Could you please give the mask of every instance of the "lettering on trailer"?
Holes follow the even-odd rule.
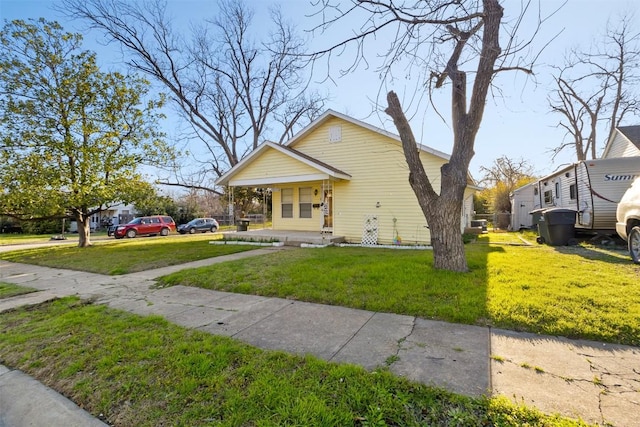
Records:
[[[604,175],[604,180],[607,181],[631,181],[638,177],[639,175],[633,174],[615,175],[611,174],[608,174]]]

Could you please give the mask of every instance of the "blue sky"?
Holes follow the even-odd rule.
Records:
[[[552,162],[550,150],[566,138],[564,130],[556,126],[560,117],[549,112],[547,97],[553,86],[549,64],[561,64],[566,50],[578,46],[586,49],[605,32],[608,19],[614,20],[622,14],[634,13],[635,29],[640,28],[639,6],[636,0],[568,0],[566,5],[545,24],[536,39],[537,43],[545,43],[560,31],[560,36],[545,49],[538,62],[533,79],[517,73],[501,75],[496,82],[501,91],[500,97],[490,98],[486,106],[484,119],[477,137],[475,148],[476,154],[471,164],[471,174],[480,179],[479,167],[489,167],[496,158],[505,155],[513,159],[524,159],[534,166],[535,173],[542,175],[550,173],[559,167],[573,161],[574,155],[569,150]],[[375,69],[375,56],[372,51],[372,66],[367,69],[361,67],[355,72],[341,78],[337,76],[337,70],[345,67],[349,60],[347,56],[335,58],[331,65],[334,81],[317,82],[317,87],[323,92],[329,92],[331,97],[327,107],[396,133],[395,128],[383,112],[385,101],[384,95],[380,97],[380,107],[374,104],[382,84]],[[450,123],[446,123],[424,102],[414,112],[411,122],[415,135],[422,143],[447,153],[451,153],[452,135]],[[43,17],[61,22],[66,30],[77,31],[83,27],[81,22],[70,22],[50,8],[56,0],[0,0],[0,18],[9,20]],[[169,0],[169,4],[176,12],[175,21],[185,26],[215,13],[215,2],[211,0]],[[308,16],[312,10],[306,0],[280,0],[284,14],[293,20],[302,32],[313,27],[315,20]],[[97,51],[99,60],[107,67],[119,66],[119,56],[114,54],[117,50],[115,46],[105,47],[95,43],[101,34],[85,34],[85,48]],[[416,83],[410,79],[399,79],[389,86],[398,93],[404,106],[408,104]],[[248,3],[255,7],[255,20],[268,22],[267,4],[276,2],[269,0]],[[549,13],[563,2],[559,0],[540,0],[542,12]],[[316,33],[310,40],[312,48],[327,46],[329,39]],[[518,12],[510,7],[519,7],[520,2],[513,0],[503,1],[507,18]],[[448,122],[449,105],[441,104],[440,110]],[[523,30],[532,31],[534,21],[525,23]],[[631,120],[624,125],[640,124]],[[371,114],[371,110],[379,110],[377,114]],[[600,149],[605,148],[600,138]]]

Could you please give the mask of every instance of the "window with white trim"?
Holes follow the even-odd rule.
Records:
[[[312,218],[312,187],[300,187],[299,190],[299,218]]]
[[[281,200],[282,218],[293,218],[293,188],[286,188],[281,190]]]

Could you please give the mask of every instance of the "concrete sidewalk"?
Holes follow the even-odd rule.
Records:
[[[158,314],[179,325],[235,338],[261,348],[282,350],[297,354],[312,354],[329,361],[354,363],[369,369],[388,365],[391,371],[416,381],[472,396],[500,394],[548,413],[556,412],[597,424],[609,423],[618,426],[640,426],[640,421],[636,415],[640,409],[640,348],[520,333],[475,326],[452,324],[412,317],[281,299],[228,293],[179,286],[163,289],[153,289],[154,278],[182,269],[264,254],[284,248],[267,248],[145,272],[114,277],[11,263],[0,261],[0,280],[37,288],[40,292],[0,301],[0,311],[26,304],[31,304],[62,296],[73,295],[141,315]],[[0,414],[20,407],[19,402],[30,397],[26,392],[15,391],[6,399],[6,375],[0,371]],[[25,412],[24,424],[4,424],[0,416],[0,425],[54,425],[49,420],[51,412],[43,413],[43,424],[36,423],[34,411]]]

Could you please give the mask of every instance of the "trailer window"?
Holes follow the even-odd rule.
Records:
[[[555,184],[555,190],[556,198],[560,198],[560,184],[561,183],[557,182]]]
[[[577,188],[576,184],[571,184],[569,188],[570,195],[570,199],[572,200],[576,200],[577,198]]]
[[[552,190],[549,190],[544,192],[544,201],[546,205],[552,204],[553,199]]]

